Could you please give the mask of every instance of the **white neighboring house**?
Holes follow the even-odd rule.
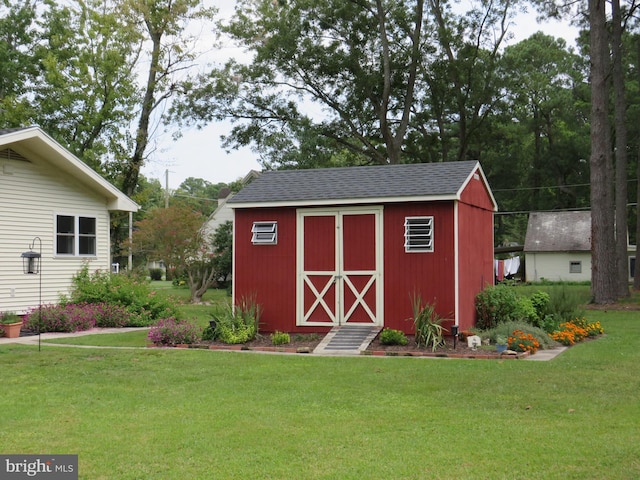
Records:
[[[74,275],[88,262],[91,271],[111,269],[110,213],[114,211],[135,212],[139,206],[79,159],[64,148],[38,127],[0,130],[0,311],[11,311],[21,314],[40,303],[40,283],[42,304],[58,303],[60,294],[68,292]],[[32,244],[35,253],[40,253],[40,244],[35,237],[41,240],[41,266],[39,275],[24,274],[21,254],[29,251]]]
[[[234,222],[234,210],[226,204],[235,194],[228,188],[222,188],[218,194],[217,207],[206,222],[204,226],[205,233],[208,235],[213,235],[219,226],[228,221]],[[241,181],[242,185],[245,186],[260,175],[260,173],[252,169]]]
[[[557,281],[591,281],[591,211],[569,211],[567,212],[534,212],[529,215],[528,223],[524,246],[526,281],[531,282],[536,282],[544,280]],[[628,246],[630,266],[635,259],[635,246]],[[630,281],[632,279],[630,269]]]
[[[227,206],[227,201],[234,195],[229,188],[224,188],[219,191],[217,202],[217,206],[208,219],[203,227],[206,235],[213,235],[219,226],[228,221],[234,222],[234,213],[232,209]]]

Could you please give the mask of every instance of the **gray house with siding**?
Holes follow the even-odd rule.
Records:
[[[524,247],[525,260],[526,282],[538,282],[543,280],[556,281],[591,281],[591,211],[564,211],[562,212],[532,212],[529,217]],[[635,260],[635,246],[628,246],[630,266]]]

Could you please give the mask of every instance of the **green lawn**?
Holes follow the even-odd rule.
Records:
[[[78,453],[81,479],[299,479],[640,479],[640,319],[637,312],[588,312],[588,319],[601,321],[608,335],[572,348],[551,362],[463,360],[387,357],[353,357],[343,358],[186,350],[143,349],[135,350],[79,349],[61,347],[8,345],[0,347],[2,374],[0,450],[6,453]]]

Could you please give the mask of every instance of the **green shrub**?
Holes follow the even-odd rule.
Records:
[[[40,332],[71,332],[84,331],[95,327],[95,313],[90,305],[70,304],[66,305],[46,305],[32,309],[26,314],[24,324],[26,328]]]
[[[514,320],[518,307],[518,298],[513,287],[499,285],[497,286],[489,286],[475,296],[475,304],[478,315],[477,327],[482,330],[496,327],[498,324]]]
[[[126,274],[112,274],[108,272],[97,271],[91,274],[86,263],[82,268],[73,278],[73,287],[70,296],[61,296],[61,304],[88,304],[103,303],[121,305],[137,317],[137,326],[146,326],[150,325],[160,318],[178,317],[178,310],[168,299],[158,296],[152,290],[148,281],[139,279]]]
[[[209,324],[203,331],[201,337],[203,341],[212,341],[217,340],[218,337],[217,332],[215,328],[212,328]]]
[[[431,346],[432,351],[444,344],[444,328],[441,324],[444,319],[439,316],[435,309],[435,305],[427,303],[423,304],[421,297],[418,295],[413,298],[413,319],[415,331],[415,340],[418,347],[422,344],[426,346]]]
[[[540,323],[549,313],[550,296],[547,292],[539,291],[532,294],[530,298],[532,304],[536,312],[537,318]]]
[[[536,323],[538,318],[536,310],[530,298],[526,297],[518,297],[516,301],[516,307],[511,319],[518,320],[527,322],[533,325]]]
[[[102,303],[48,305],[32,309],[25,318],[25,327],[42,332],[70,332],[87,330],[94,327],[105,328],[114,328],[140,326],[141,321],[138,315],[131,313],[122,305]]]
[[[563,323],[563,319],[557,315],[551,314],[547,314],[539,323],[537,326],[549,334],[550,334],[558,330],[561,323]]]
[[[148,334],[148,339],[157,345],[167,345],[190,344],[197,342],[201,335],[198,328],[194,323],[185,321],[180,321],[173,317],[161,319],[150,330]]]
[[[407,337],[402,331],[391,329],[385,328],[380,334],[380,343],[384,345],[407,345],[408,341]]]
[[[564,323],[578,317],[582,317],[584,312],[580,306],[582,303],[579,293],[572,289],[568,288],[564,285],[557,285],[550,288],[549,292],[550,300],[548,307],[548,312],[553,315],[560,318]]]
[[[270,335],[271,341],[273,345],[280,345],[289,344],[291,340],[290,341],[290,336],[288,333],[284,332],[275,331]]]
[[[161,281],[162,279],[163,274],[163,270],[159,268],[150,268],[149,271],[149,276],[152,281]]]

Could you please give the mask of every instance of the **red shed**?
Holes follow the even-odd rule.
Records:
[[[493,214],[496,204],[480,165],[475,161],[299,170],[266,171],[227,202],[235,212],[234,235],[233,294],[236,305],[244,298],[254,297],[262,308],[261,331],[324,332],[335,326],[355,323],[396,329],[413,334],[412,298],[416,295],[435,306],[438,314],[465,329],[475,325],[474,296],[486,286],[493,283]]]

